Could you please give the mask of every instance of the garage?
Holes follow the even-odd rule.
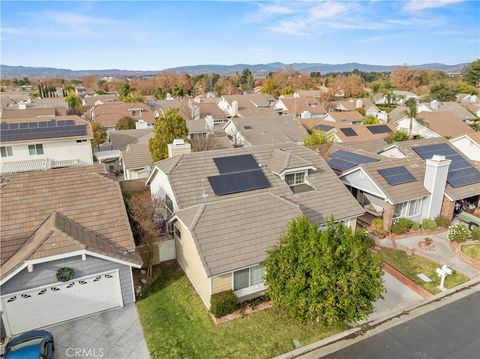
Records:
[[[4,326],[8,334],[13,335],[32,329],[43,327],[116,307],[123,306],[119,274],[118,270],[82,277],[65,283],[56,283],[2,296],[1,300]]]

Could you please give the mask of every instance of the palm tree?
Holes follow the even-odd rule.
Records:
[[[405,115],[408,116],[410,122],[409,123],[409,128],[408,135],[410,141],[412,139],[413,121],[414,119],[417,120],[417,103],[415,99],[411,98],[406,101],[405,104],[407,108],[404,112]]]

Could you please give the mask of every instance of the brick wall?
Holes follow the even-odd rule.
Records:
[[[453,219],[454,212],[454,208],[455,202],[453,201],[451,201],[444,195],[442,204],[441,215],[446,218],[449,219]]]
[[[388,202],[385,202],[383,217],[383,222],[384,230],[389,231],[390,231],[393,221],[394,210],[394,206]]]

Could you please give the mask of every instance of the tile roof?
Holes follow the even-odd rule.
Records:
[[[148,142],[143,143],[129,144],[126,149],[122,153],[122,158],[126,169],[144,168],[146,166],[151,166],[153,163],[152,157],[150,151],[148,147]]]
[[[363,120],[363,116],[359,113],[355,111],[339,111],[337,112],[329,112],[328,114],[338,123],[349,123],[353,121],[361,121]]]
[[[6,108],[1,111],[1,120],[14,119],[34,117],[39,117],[52,116],[50,117],[59,116],[65,116],[66,112],[65,108],[50,108],[36,108],[18,109]]]
[[[269,105],[275,101],[273,96],[265,94],[248,94],[244,95],[226,95],[222,97],[231,105],[233,101],[238,101],[238,115],[242,117],[250,117],[273,116],[277,115],[276,110]]]
[[[198,104],[200,111],[200,117],[203,118],[207,116],[211,116],[215,119],[222,119],[226,120],[227,118],[224,112],[220,109],[216,103],[217,102],[203,102],[199,104]]]
[[[288,113],[293,114],[296,112],[295,115],[299,116],[305,111],[315,115],[319,115],[324,114],[327,112],[324,107],[319,103],[317,99],[313,98],[301,97],[296,98],[290,97],[286,97],[279,99],[286,107]]]
[[[155,120],[153,114],[153,113],[148,105],[143,103],[134,103],[114,102],[109,103],[101,104],[94,106],[93,110],[94,114],[93,120],[103,126],[115,126],[121,118],[126,116],[130,117],[136,121],[138,120],[142,120],[150,124],[153,124]],[[141,108],[142,110],[140,116],[132,116],[131,112],[128,111],[131,109],[136,109]]]
[[[475,131],[462,120],[455,115],[454,113],[450,112],[422,112],[417,115],[417,119],[426,120],[427,122],[427,127],[436,133],[442,136],[447,137],[455,137],[464,134],[474,133]]]
[[[109,149],[122,151],[126,149],[127,145],[132,143],[147,142],[153,135],[153,128],[148,128],[146,129],[140,129],[118,130],[114,131],[109,134],[109,142],[105,144],[109,144]]]
[[[307,161],[302,158],[291,153],[287,151],[284,151],[280,149],[275,149],[269,162],[268,166],[273,172],[277,174],[281,174],[285,171],[295,169],[295,168],[312,167],[313,165],[312,163]]]
[[[227,199],[200,204],[178,212],[177,216],[191,231],[207,275],[212,276],[262,262],[266,259],[266,252],[277,243],[285,229],[288,222],[303,214],[298,206],[271,193],[259,193],[253,195],[249,195],[236,199]],[[223,222],[219,225],[219,217]]]
[[[66,221],[59,224],[58,228],[78,240],[80,235],[86,241],[86,231],[115,247],[117,251],[110,251],[108,246],[102,247],[109,256],[116,257],[120,253],[127,253],[131,263],[138,263],[138,257],[135,253],[135,246],[120,188],[118,183],[106,177],[105,167],[98,165],[60,169],[55,169],[38,172],[20,173],[6,175],[1,177],[2,186],[0,194],[1,205],[0,220],[0,257],[2,266],[15,255],[21,257],[25,253],[15,254],[24,250],[24,245],[40,228],[45,221],[55,212],[60,213],[72,223],[78,224],[79,228],[74,235],[72,224],[68,230]],[[56,251],[51,245],[49,249],[42,252],[41,256],[53,255]],[[65,248],[66,252],[74,250],[70,245]],[[42,228],[42,233],[49,232]]]
[[[100,101],[104,103],[108,103],[116,101],[118,95],[114,94],[104,94],[106,95],[101,95],[85,96],[83,99],[85,106],[90,107],[91,107],[95,106],[96,102]]]
[[[475,120],[476,116],[474,115],[463,106],[460,104],[456,102],[440,102],[438,105],[438,109],[432,111],[435,112],[451,112],[453,113],[463,121],[468,120]],[[429,104],[423,104],[426,105],[431,109],[432,109],[431,105]]]
[[[245,139],[250,145],[269,144],[287,142],[303,142],[304,139],[308,134],[299,121],[295,119],[290,115],[285,115],[279,116],[275,115],[270,117],[244,117],[232,118],[231,120],[237,130]]]

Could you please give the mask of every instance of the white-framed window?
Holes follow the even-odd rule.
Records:
[[[0,147],[1,157],[9,157],[13,156],[13,150],[12,146],[2,146]]]
[[[394,206],[394,218],[401,217],[405,218],[410,217],[418,216],[421,212],[421,208],[423,199],[422,198],[414,200],[400,203],[399,203]]]
[[[165,195],[165,200],[166,206],[168,210],[170,213],[170,214],[174,212],[173,202],[169,196],[167,195]]]
[[[233,283],[234,291],[240,290],[254,286],[264,284],[264,277],[265,269],[264,265],[258,265],[236,271],[234,271],[233,276]]]
[[[305,183],[305,172],[295,172],[297,173],[293,173],[285,174],[285,180],[286,182],[289,186],[301,184]]]
[[[174,224],[173,229],[174,238],[178,240],[179,240],[183,239],[181,237],[181,232],[177,225],[178,224]]]
[[[32,145],[28,145],[29,153],[31,155],[44,155],[43,144],[34,144]]]

